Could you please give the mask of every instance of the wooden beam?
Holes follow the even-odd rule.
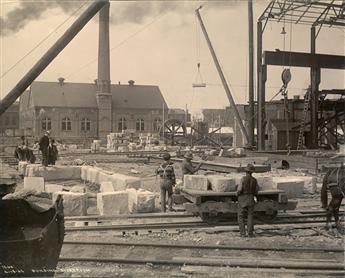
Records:
[[[268,65],[286,66],[297,67],[307,67],[337,69],[345,69],[345,56],[336,55],[318,54],[314,54],[298,52],[279,51],[273,52],[275,51],[264,51],[263,56],[263,64]]]

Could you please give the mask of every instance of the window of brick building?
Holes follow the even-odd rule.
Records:
[[[67,118],[63,118],[62,121],[62,131],[71,131],[71,122],[70,118],[66,117]]]
[[[90,131],[91,129],[91,122],[89,118],[82,118],[81,121],[81,131]]]
[[[155,118],[153,122],[153,130],[157,132],[158,132],[160,127],[161,127],[162,123],[161,119],[159,118]]]
[[[51,119],[47,117],[46,117],[42,119],[42,130],[51,130]]]
[[[120,118],[118,122],[118,131],[126,130],[127,128],[127,122],[126,118]]]
[[[140,118],[136,120],[136,131],[144,131],[144,119]]]

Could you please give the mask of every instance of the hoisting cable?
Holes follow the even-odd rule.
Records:
[[[203,80],[203,78],[201,74],[200,67],[201,63],[200,62],[200,28],[198,24],[198,20],[196,14],[195,17],[195,24],[196,42],[196,54],[197,72],[194,81],[194,82],[192,85],[193,88],[206,87],[206,83]]]

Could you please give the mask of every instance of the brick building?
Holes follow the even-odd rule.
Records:
[[[96,138],[100,137],[99,130],[99,124],[104,120],[99,118],[101,114],[97,100],[97,85],[90,83],[68,83],[59,78],[59,82],[33,82],[29,90],[21,96],[19,108],[20,128],[23,129],[25,134],[37,137],[41,136],[45,130],[49,130],[54,138],[71,141],[83,138]],[[125,85],[115,84],[110,85],[111,97],[110,95],[111,104],[109,104],[111,116],[109,132],[120,132],[123,130],[132,130],[139,133],[150,133],[157,132],[163,118],[163,104],[167,115],[168,108],[158,86],[148,85],[137,85],[132,81]]]

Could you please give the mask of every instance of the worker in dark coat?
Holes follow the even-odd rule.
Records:
[[[19,143],[15,149],[14,155],[17,160],[20,161],[27,161],[27,141],[26,141],[24,136],[22,136],[20,137],[20,141]]]
[[[194,167],[192,164],[193,155],[191,152],[187,152],[184,157],[184,161],[183,159],[181,166],[182,170],[182,177],[183,179],[184,175],[192,175],[197,172],[200,168],[202,164],[203,163],[199,163],[197,167]]]
[[[55,140],[51,138],[49,138],[48,153],[48,164],[53,165],[55,165],[55,163],[58,157],[58,152],[57,148],[55,144]]]
[[[252,164],[248,164],[245,170],[247,175],[242,178],[237,190],[238,202],[238,220],[241,237],[246,237],[245,220],[245,215],[247,215],[247,227],[248,237],[254,237],[254,230],[253,217],[255,202],[255,198],[257,198],[259,187],[256,179],[252,175],[255,169]]]
[[[161,208],[163,212],[166,212],[166,204],[167,203],[168,207],[168,211],[173,211],[172,204],[173,187],[174,187],[176,183],[176,179],[173,165],[171,161],[170,162],[171,157],[169,153],[165,153],[163,156],[164,162],[160,165],[156,171],[156,175],[159,177],[160,181],[160,192]],[[166,200],[166,195],[168,196],[167,201]]]
[[[48,153],[49,139],[49,135],[50,135],[49,131],[46,131],[44,135],[45,136],[42,136],[39,142],[39,150],[41,151],[42,155],[42,165],[44,166],[48,166]]]
[[[323,180],[321,191],[321,199],[322,207],[326,209],[327,213],[326,214],[326,227],[327,229],[331,228],[331,223],[332,216],[333,214],[337,230],[341,228],[339,217],[339,209],[341,205],[343,197],[345,196],[345,167],[344,162],[341,166],[334,169],[330,169],[326,174]],[[332,198],[328,205],[328,191],[330,191]]]

